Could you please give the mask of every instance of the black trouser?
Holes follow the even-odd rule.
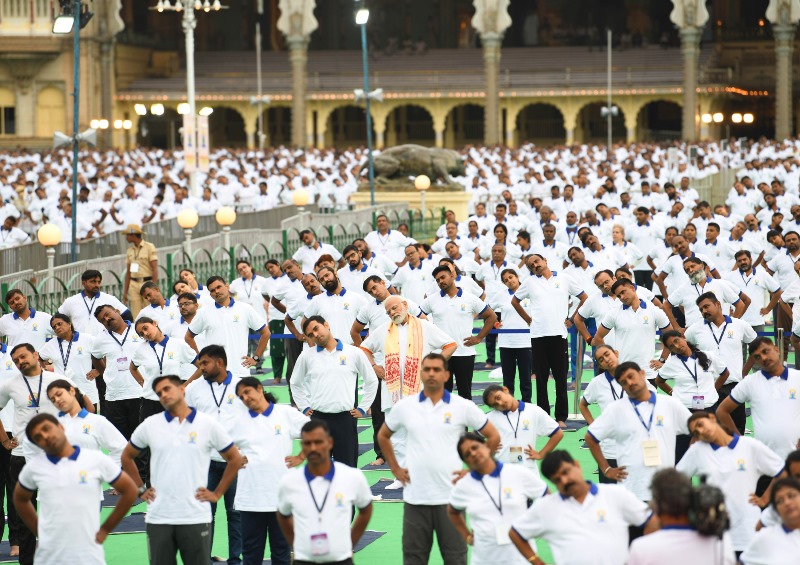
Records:
[[[291,405],[295,406],[291,389],[290,382],[296,361],[303,349],[303,343],[295,338],[289,338],[285,340],[286,374],[287,387],[289,391]]]
[[[526,403],[530,403],[532,398],[532,387],[531,380],[532,368],[531,349],[526,347],[524,348],[510,348],[500,347],[500,355],[503,378],[503,384],[513,396],[515,392],[515,377],[518,368],[519,376],[521,400]]]
[[[17,520],[16,533],[20,552],[19,557],[19,561],[20,565],[32,565],[34,562],[34,556],[36,548],[36,537],[20,518],[16,515]],[[9,465],[9,482],[13,491],[18,482],[19,476],[25,465],[25,457],[11,455]],[[35,492],[32,500],[35,508],[36,506],[36,495]],[[10,522],[9,526],[10,532],[14,526]]]
[[[447,514],[447,505],[416,505],[405,503],[403,517],[402,548],[404,565],[428,565],[433,543],[434,532],[443,562],[447,565],[467,565],[467,545],[452,523]]]
[[[105,414],[105,404],[106,384],[104,380],[102,375],[96,378],[94,382],[95,382],[97,387],[99,397],[99,401],[100,411],[97,413]]]
[[[652,290],[654,282],[651,277],[654,271],[650,270],[637,270],[633,271],[634,281],[637,286],[642,286],[648,289],[648,290]]]
[[[376,458],[383,458],[383,454],[378,441],[378,433],[385,420],[385,415],[382,409],[381,400],[381,396],[383,381],[379,379],[378,384],[378,389],[374,400],[371,406],[371,415],[373,431],[373,436],[374,450],[376,454]]]
[[[603,470],[598,467],[599,477],[599,484],[616,484],[617,482],[616,480],[608,478],[604,473]],[[612,468],[616,468],[617,464],[617,459],[607,459],[607,465]]]
[[[731,417],[740,435],[745,435],[746,418],[746,409],[744,404],[737,404],[737,406],[731,413]],[[726,398],[728,397],[733,389],[738,383],[730,383],[722,386],[718,391],[719,397],[718,405]]]
[[[491,333],[485,337],[486,357],[486,364],[496,365],[496,351],[498,336],[498,334]],[[501,320],[501,313],[496,313],[498,322]]]
[[[14,485],[11,481],[10,470],[11,452],[4,448],[0,448],[0,508],[5,497],[9,529],[9,545],[14,546],[19,545],[18,539],[19,533],[18,533],[20,521],[19,517],[16,512],[13,502],[13,495]],[[0,521],[0,538],[2,538],[4,529],[5,522]],[[8,433],[9,440],[13,438],[13,433]]]
[[[331,435],[334,441],[332,455],[334,460],[352,467],[357,467],[358,451],[357,419],[352,416],[349,411],[337,413],[324,413],[314,410],[311,419],[315,419],[324,420],[330,428]]]
[[[133,399],[125,399],[105,402],[105,416],[120,432],[129,441],[132,434],[141,421],[142,398],[135,398]],[[141,454],[136,457],[135,461],[142,480],[149,485],[149,475],[148,454]]]
[[[150,416],[164,412],[164,409],[160,402],[148,399],[142,399],[140,409],[140,423]],[[146,470],[144,475],[140,472],[142,480],[148,485],[150,485],[149,479],[150,475],[149,470],[150,472],[149,464],[151,456],[150,448],[145,448],[137,457],[137,466],[141,463],[142,468]]]
[[[271,360],[273,373],[273,377],[278,380],[282,379],[284,370],[284,363],[286,355],[286,342],[291,340],[278,339],[272,338],[270,340],[269,353]],[[269,329],[271,334],[282,334],[285,330],[285,324],[283,318],[269,321]]]
[[[672,309],[672,313],[675,319],[680,327],[685,328],[686,326],[686,322],[685,315],[681,308],[673,305],[671,309]]]
[[[262,512],[240,511],[243,546],[242,565],[262,565],[268,536],[269,540],[271,563],[275,565],[291,565],[290,547],[279,527],[276,516],[276,512]]]
[[[472,400],[472,382],[474,367],[475,355],[466,356],[451,357],[448,362],[448,367],[452,377],[445,383],[445,388],[452,393],[454,386],[454,379],[457,389],[458,395],[468,400]]]
[[[536,375],[537,405],[550,415],[550,405],[547,388],[549,375],[551,372],[554,379],[556,392],[555,411],[555,419],[560,422],[566,421],[568,417],[568,398],[567,385],[568,351],[567,339],[561,336],[546,336],[531,339],[531,346],[533,365],[533,374]]]

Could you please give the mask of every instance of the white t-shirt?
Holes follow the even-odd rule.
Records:
[[[498,462],[495,471],[487,476],[473,471],[457,482],[452,491],[449,503],[451,507],[461,512],[466,512],[474,538],[471,557],[471,565],[492,565],[498,563],[513,565],[525,565],[529,563],[506,537],[513,521],[526,512],[528,503],[545,495],[548,489],[540,477],[517,465],[508,465]],[[502,530],[506,535],[503,543],[498,543],[498,534]]]
[[[750,344],[757,336],[751,325],[740,319],[725,316],[723,324],[720,328],[712,323],[705,321],[690,325],[684,335],[687,341],[693,344],[703,351],[713,353],[720,359],[724,359],[726,365],[730,372],[730,376],[725,383],[738,382],[742,380],[743,361],[742,344]]]
[[[664,526],[660,530],[648,535],[638,538],[632,542],[627,565],[672,565],[678,563],[686,564],[733,565],[737,563],[734,551],[731,545],[730,537],[727,532],[721,540],[717,537],[701,535],[689,526]]]
[[[704,369],[695,355],[687,357],[673,354],[669,356],[664,364],[658,371],[659,377],[665,380],[674,380],[672,397],[680,401],[686,408],[698,410],[714,406],[719,398],[715,385],[715,381],[727,368],[723,360],[710,351],[707,355],[710,363],[708,369]]]
[[[229,435],[215,419],[194,409],[182,422],[167,411],[148,417],[138,426],[132,435],[130,442],[136,449],[150,448],[151,483],[156,492],[155,500],[147,506],[146,523],[177,525],[206,524],[211,522],[210,503],[198,501],[195,497],[198,488],[205,488],[208,483],[208,472],[212,453],[223,452],[234,446]]]
[[[721,446],[700,441],[693,443],[677,465],[677,470],[691,477],[702,475],[706,476],[709,483],[721,489],[725,496],[725,504],[730,517],[731,528],[730,533],[733,548],[737,551],[743,551],[754,537],[761,512],[759,507],[749,502],[749,497],[756,489],[757,482],[762,475],[775,477],[783,471],[785,462],[759,440],[735,435],[728,446]]]
[[[121,465],[121,455],[127,444],[127,440],[111,422],[101,415],[90,413],[82,408],[75,417],[62,412],[58,412],[58,420],[65,429],[68,441],[74,445],[78,445],[83,449],[98,451],[105,450],[117,465]]]
[[[411,481],[404,487],[403,498],[406,503],[424,505],[440,505],[448,503],[452,486],[452,473],[464,467],[456,448],[457,443],[466,426],[478,431],[488,423],[488,418],[475,404],[445,390],[443,398],[434,405],[422,390],[418,395],[402,399],[387,413],[385,424],[394,434],[404,429],[407,433],[406,461]]]
[[[620,362],[632,361],[637,363],[641,369],[645,371],[649,379],[654,378],[656,373],[650,367],[650,361],[654,358],[656,331],[666,329],[670,324],[666,315],[662,309],[656,307],[650,302],[640,299],[639,306],[636,310],[619,302],[615,307],[609,310],[601,322],[602,326],[608,330],[615,330],[615,344],[619,352],[619,358]]]
[[[539,471],[535,461],[528,458],[524,452],[530,445],[535,449],[537,440],[542,437],[549,437],[561,430],[556,421],[536,405],[520,401],[517,411],[506,411],[490,410],[487,415],[488,419],[499,432],[501,439],[501,450],[495,455],[499,461],[512,465],[519,465],[529,469],[538,477]]]
[[[43,347],[47,339],[54,336],[50,323],[51,319],[50,315],[46,313],[37,311],[31,308],[29,317],[25,320],[15,313],[6,314],[0,317],[0,336],[5,336],[9,349],[13,349],[17,345],[23,343],[29,343],[38,351]]]
[[[145,341],[138,346],[134,352],[131,362],[138,369],[144,380],[142,388],[143,398],[154,401],[158,401],[158,397],[151,387],[155,378],[164,375],[175,375],[182,376],[186,371],[185,366],[190,364],[193,372],[195,368],[192,364],[196,359],[197,355],[184,340],[165,336],[161,342],[153,342]]]
[[[95,339],[91,334],[74,331],[72,342],[66,343],[56,337],[49,339],[39,353],[41,358],[48,359],[52,361],[55,372],[66,375],[78,386],[81,392],[89,397],[94,405],[99,402],[99,395],[95,381],[87,378],[86,374],[92,370],[91,354]]]
[[[541,538],[548,542],[555,561],[559,565],[625,565],[628,555],[629,526],[642,526],[649,520],[651,513],[647,505],[621,486],[606,484],[596,485],[591,483],[590,490],[582,504],[571,497],[565,498],[558,494],[540,498],[523,514],[513,521],[512,528],[525,540]]]
[[[238,414],[231,432],[233,439],[243,456],[247,456],[247,465],[238,472],[234,508],[239,511],[260,512],[276,512],[278,504],[278,486],[282,477],[288,472],[284,458],[292,454],[293,440],[299,439],[302,426],[310,419],[289,406],[271,403],[266,411],[260,413],[249,411]]]
[[[523,319],[512,305],[512,300],[514,296],[514,292],[504,286],[491,296],[487,295],[487,301],[493,310],[502,312],[501,329],[506,330],[525,330],[524,332],[516,333],[499,333],[497,336],[497,345],[501,348],[531,348],[529,325]],[[530,299],[526,298],[520,301],[522,307],[525,311],[529,311],[530,307]]]
[[[105,331],[96,337],[91,353],[93,358],[106,360],[105,370],[103,375],[106,386],[105,400],[110,401],[138,398],[142,397],[142,388],[130,373],[130,363],[138,346],[145,341],[136,334],[131,323],[127,323],[121,334],[112,333]]]
[[[489,307],[481,299],[458,288],[457,292],[452,298],[443,291],[427,296],[420,305],[421,310],[431,317],[432,323],[441,329],[456,342],[457,348],[453,356],[473,356],[477,353],[475,346],[464,346],[464,340],[472,336],[473,320],[482,314]]]
[[[265,301],[263,294],[268,294],[268,280],[272,280],[254,273],[251,279],[246,280],[242,277],[237,278],[232,281],[229,286],[231,294],[235,296],[236,300],[246,303],[252,306],[255,312],[259,315],[266,321],[266,317],[267,313],[264,307]],[[276,315],[282,317],[278,311],[271,306],[270,315],[272,318],[272,310],[275,310]]]
[[[725,280],[708,277],[704,285],[687,283],[670,292],[669,299],[670,304],[677,307],[683,307],[687,327],[703,320],[696,302],[697,298],[706,292],[712,292],[721,303],[723,315],[730,314],[731,305],[738,303],[740,299],[740,291],[731,283]]]
[[[780,526],[768,527],[757,532],[751,543],[742,554],[740,558],[743,565],[794,565],[800,552],[800,530],[787,531],[781,524]]]
[[[549,279],[542,276],[532,275],[520,284],[514,296],[520,301],[530,298],[530,308],[528,313],[532,320],[530,327],[530,338],[553,336],[567,337],[567,330],[564,323],[568,315],[570,296],[579,297],[585,292],[576,281],[567,275],[551,270],[552,275]]]
[[[306,306],[302,317],[306,319],[316,315],[321,316],[328,322],[333,336],[348,345],[353,345],[350,331],[359,311],[366,303],[366,298],[343,287],[339,294],[324,292],[314,297]]]
[[[431,284],[434,280],[432,274],[434,266],[431,261],[422,260],[416,268],[412,268],[408,263],[399,268],[394,275],[392,279],[392,284],[400,288],[401,295],[414,301],[419,304],[424,300],[427,291]]]
[[[336,248],[329,244],[325,243],[319,243],[319,247],[315,249],[304,244],[293,254],[292,258],[300,264],[303,273],[314,273],[314,265],[321,256],[327,254],[332,256],[335,261],[339,261],[342,257],[340,252]]]
[[[278,511],[284,516],[293,516],[295,538],[293,548],[295,560],[330,562],[344,561],[352,557],[353,551],[350,533],[350,526],[354,507],[363,510],[372,504],[372,496],[364,472],[333,461],[330,473],[318,478],[310,474],[305,467],[288,470],[281,479],[278,488]],[[327,552],[321,555],[314,555],[314,541],[324,539]]]
[[[100,527],[100,512],[102,484],[115,482],[122,473],[119,463],[99,451],[83,450],[77,445],[72,456],[53,461],[50,456],[43,454],[30,458],[19,475],[19,485],[29,491],[38,491],[38,544],[35,555],[35,563],[45,565],[105,565],[103,546],[96,543],[95,537]]]
[[[96,309],[104,305],[109,305],[117,310],[121,313],[128,311],[128,307],[123,304],[114,296],[104,292],[98,292],[93,298],[89,299],[83,290],[81,292],[66,299],[58,309],[58,312],[65,314],[70,317],[72,323],[75,331],[95,335],[100,334],[104,329],[94,316]]]
[[[632,492],[641,500],[650,500],[650,484],[653,476],[658,469],[674,467],[676,435],[689,433],[687,422],[692,413],[675,398],[651,392],[650,401],[636,402],[626,397],[611,403],[589,427],[588,432],[599,442],[608,438],[615,439],[618,448],[617,467],[626,467],[628,474],[626,479],[620,483]],[[643,442],[651,440],[657,441],[660,461],[657,465],[645,465]]]

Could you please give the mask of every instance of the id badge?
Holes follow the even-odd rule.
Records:
[[[139,272],[139,264],[136,262],[132,262],[130,265],[130,273],[135,274]]]
[[[130,363],[127,356],[123,356],[116,359],[116,367],[118,371],[128,371],[130,367]]]
[[[704,403],[704,396],[692,396],[692,410],[704,410],[705,406]]]
[[[642,449],[644,464],[647,467],[658,467],[662,465],[660,450],[658,441],[650,439],[648,440],[644,440],[641,445]]]
[[[509,463],[522,463],[524,459],[524,454],[523,447],[519,446],[510,446]]]
[[[497,545],[510,545],[511,541],[509,536],[509,532],[510,528],[507,524],[501,522],[495,526],[495,530],[496,542]]]
[[[321,533],[311,534],[310,538],[311,546],[311,552],[313,556],[323,556],[329,554],[329,543],[327,533]]]

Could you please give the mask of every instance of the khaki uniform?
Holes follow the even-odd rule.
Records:
[[[145,304],[140,294],[140,289],[144,282],[152,280],[153,276],[152,266],[150,262],[158,258],[155,246],[151,243],[143,240],[140,244],[128,247],[126,254],[127,269],[130,274],[130,280],[128,296],[129,304],[129,309],[134,319]]]

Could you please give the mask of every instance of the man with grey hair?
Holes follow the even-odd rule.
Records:
[[[456,341],[430,322],[409,314],[407,301],[402,296],[392,295],[384,301],[385,310],[391,321],[372,329],[369,337],[360,345],[381,382],[380,402],[384,412],[389,412],[395,404],[403,398],[417,394],[421,389],[420,371],[422,359],[429,353],[440,350],[445,358],[449,359],[456,350],[457,345]],[[393,446],[399,461],[403,465],[405,450],[405,432],[392,435]],[[395,481],[389,488],[401,488],[401,481]],[[375,443],[377,444],[378,425],[375,429]]]

